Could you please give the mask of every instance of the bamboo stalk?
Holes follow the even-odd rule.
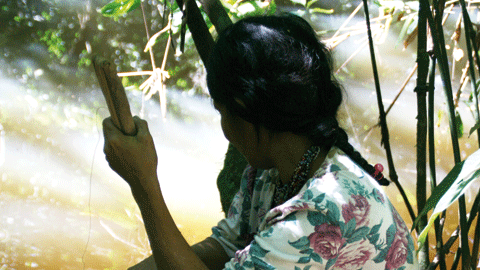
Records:
[[[435,152],[435,136],[434,132],[435,128],[434,119],[435,119],[434,110],[434,93],[436,61],[435,57],[432,57],[430,65],[428,88],[428,145],[429,153],[428,158],[430,174],[431,182],[431,191],[437,186],[436,175]],[[436,219],[434,223],[436,242],[436,248],[438,256],[438,261],[441,270],[446,270],[445,253],[443,249],[443,232],[442,227],[440,223],[440,219]],[[445,217],[446,211],[442,212],[442,217]]]
[[[446,52],[442,26],[440,16],[436,16],[437,21],[434,21],[432,13],[430,9],[427,9],[427,15],[428,23],[431,29],[432,37],[434,41],[434,51],[439,63],[444,90],[448,107],[449,125],[455,164],[461,162],[460,152],[457,131],[457,125],[455,117],[454,104],[451,81],[448,69],[448,61]],[[466,207],[465,196],[463,195],[458,199],[459,205],[459,215],[461,231],[461,245],[457,251],[457,255],[461,250],[462,254],[462,263],[465,268],[469,263],[468,231],[466,221]],[[441,14],[443,10],[437,4],[436,9],[436,14]],[[420,0],[426,2],[428,0]]]
[[[470,213],[468,217],[467,226],[469,230],[474,220],[476,215],[478,214],[480,207],[480,193],[477,193],[476,197],[472,205],[472,208]],[[447,253],[458,238],[459,236],[460,226],[457,226],[456,228],[447,241],[443,246],[443,250],[440,251],[444,253],[443,254]],[[438,250],[434,260],[427,269],[435,269],[439,262],[440,253]],[[442,219],[444,219],[443,216]]]
[[[416,148],[416,169],[417,173],[416,182],[416,188],[417,208],[419,214],[426,205],[427,195],[426,168],[427,118],[426,98],[427,88],[427,82],[429,63],[429,57],[427,51],[427,23],[425,14],[426,9],[430,9],[429,3],[422,1],[419,3],[418,22],[418,28],[417,63],[418,64],[417,75],[417,84],[414,91],[416,92],[417,98],[417,125]],[[424,244],[419,251],[419,264],[421,269],[425,269],[429,264],[429,242],[427,237]],[[428,221],[426,215],[421,218],[417,228],[418,232],[422,231],[425,227]]]
[[[179,6],[183,6],[185,1],[185,13],[189,15],[186,16],[186,22],[189,29],[191,33],[196,47],[202,61],[205,65],[207,64],[212,47],[213,49],[214,41],[212,35],[211,35],[203,17],[195,1],[193,0],[176,0]]]
[[[431,55],[431,60],[429,73],[428,90],[428,149],[429,149],[428,158],[431,182],[431,191],[437,186],[436,176],[435,149],[435,126],[434,122],[435,117],[434,110],[434,99],[435,81],[436,59],[434,55]],[[441,224],[440,219],[444,219],[442,220],[445,221],[446,211],[443,211],[441,218],[435,220],[434,225],[435,231],[436,245],[436,249],[437,255],[431,263],[435,262],[440,264],[440,270],[447,270],[445,259],[445,255],[446,253],[443,248],[444,247],[443,240],[443,223]]]
[[[126,94],[122,84],[116,73],[115,66],[105,59],[95,56],[92,60],[95,71],[101,88],[114,124],[126,135],[133,135],[137,132],[135,126]]]
[[[466,39],[467,48],[467,52],[470,65],[470,74],[472,86],[472,92],[474,93],[475,113],[475,119],[477,123],[480,119],[480,112],[478,98],[478,92],[476,87],[475,72],[475,65],[472,54],[475,54],[477,62],[477,68],[480,68],[480,60],[478,54],[478,50],[477,45],[475,39],[475,33],[473,30],[471,21],[464,0],[460,1],[462,8],[463,19]],[[480,148],[480,130],[477,130],[477,140]]]
[[[232,22],[220,1],[210,0],[200,0],[203,9],[213,24],[218,34],[219,33],[226,29],[230,24],[231,26]]]
[[[415,220],[415,214],[411,205],[401,185],[398,180],[398,176],[395,169],[392,155],[390,146],[389,137],[388,127],[386,121],[386,116],[384,108],[382,99],[378,74],[375,57],[374,47],[369,18],[368,5],[367,0],[363,0],[364,5],[364,9],[367,27],[367,32],[368,34],[371,59],[373,72],[375,80],[375,84],[377,96],[377,102],[379,109],[379,115],[381,127],[381,131],[382,137],[381,142],[384,146],[386,153],[389,170],[389,176],[392,182],[394,182],[398,189],[401,195],[405,202],[408,211],[412,219],[412,221]]]
[[[475,63],[473,59],[473,55],[472,54],[476,51],[472,43],[476,42],[470,38],[473,34],[473,30],[467,9],[465,5],[465,0],[460,1],[462,7],[463,21],[465,32],[467,51],[469,66],[470,77],[470,81],[472,85],[472,90],[474,94],[474,98],[475,106],[476,110],[475,117],[476,122],[478,122],[480,118],[479,106],[478,101],[478,95],[476,87],[475,67]],[[477,135],[478,143],[480,146],[480,130],[477,130]]]

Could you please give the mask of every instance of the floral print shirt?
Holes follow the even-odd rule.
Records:
[[[413,240],[405,223],[389,201],[377,182],[340,150],[333,146],[321,167],[306,183],[298,194],[279,206],[270,209],[278,173],[275,169],[267,170],[258,170],[255,177],[247,177],[255,171],[249,167],[245,170],[240,189],[233,201],[227,217],[221,221],[212,229],[213,233],[211,237],[217,240],[232,259],[224,265],[226,270],[269,269],[309,270],[320,269],[342,270],[371,269],[405,270],[418,268]]]

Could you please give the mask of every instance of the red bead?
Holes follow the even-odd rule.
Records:
[[[383,172],[384,168],[380,163],[377,163],[374,167],[376,172],[381,172],[379,173]]]

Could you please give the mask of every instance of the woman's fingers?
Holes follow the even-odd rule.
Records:
[[[116,142],[118,139],[120,131],[114,124],[110,116],[109,118],[104,119],[102,123],[103,128],[104,140],[105,140],[104,151],[105,154],[108,154],[112,144]]]
[[[147,134],[149,134],[148,124],[147,121],[146,121],[142,119],[137,116],[136,116],[133,118],[137,129],[137,135],[141,133],[142,135]]]
[[[147,179],[156,174],[156,168],[158,161],[152,136],[150,135],[147,122],[136,116],[134,120],[137,130],[137,134],[133,136],[123,134],[113,123],[110,117],[105,119],[102,124],[103,128],[105,141],[104,150],[105,155],[110,167],[126,180],[132,187],[140,185],[141,187],[149,183],[136,182],[141,179]]]

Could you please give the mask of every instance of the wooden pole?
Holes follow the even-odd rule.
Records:
[[[126,135],[136,135],[136,130],[127,97],[123,86],[118,76],[117,75],[115,65],[103,58],[95,55],[92,60],[96,74],[114,124]]]

